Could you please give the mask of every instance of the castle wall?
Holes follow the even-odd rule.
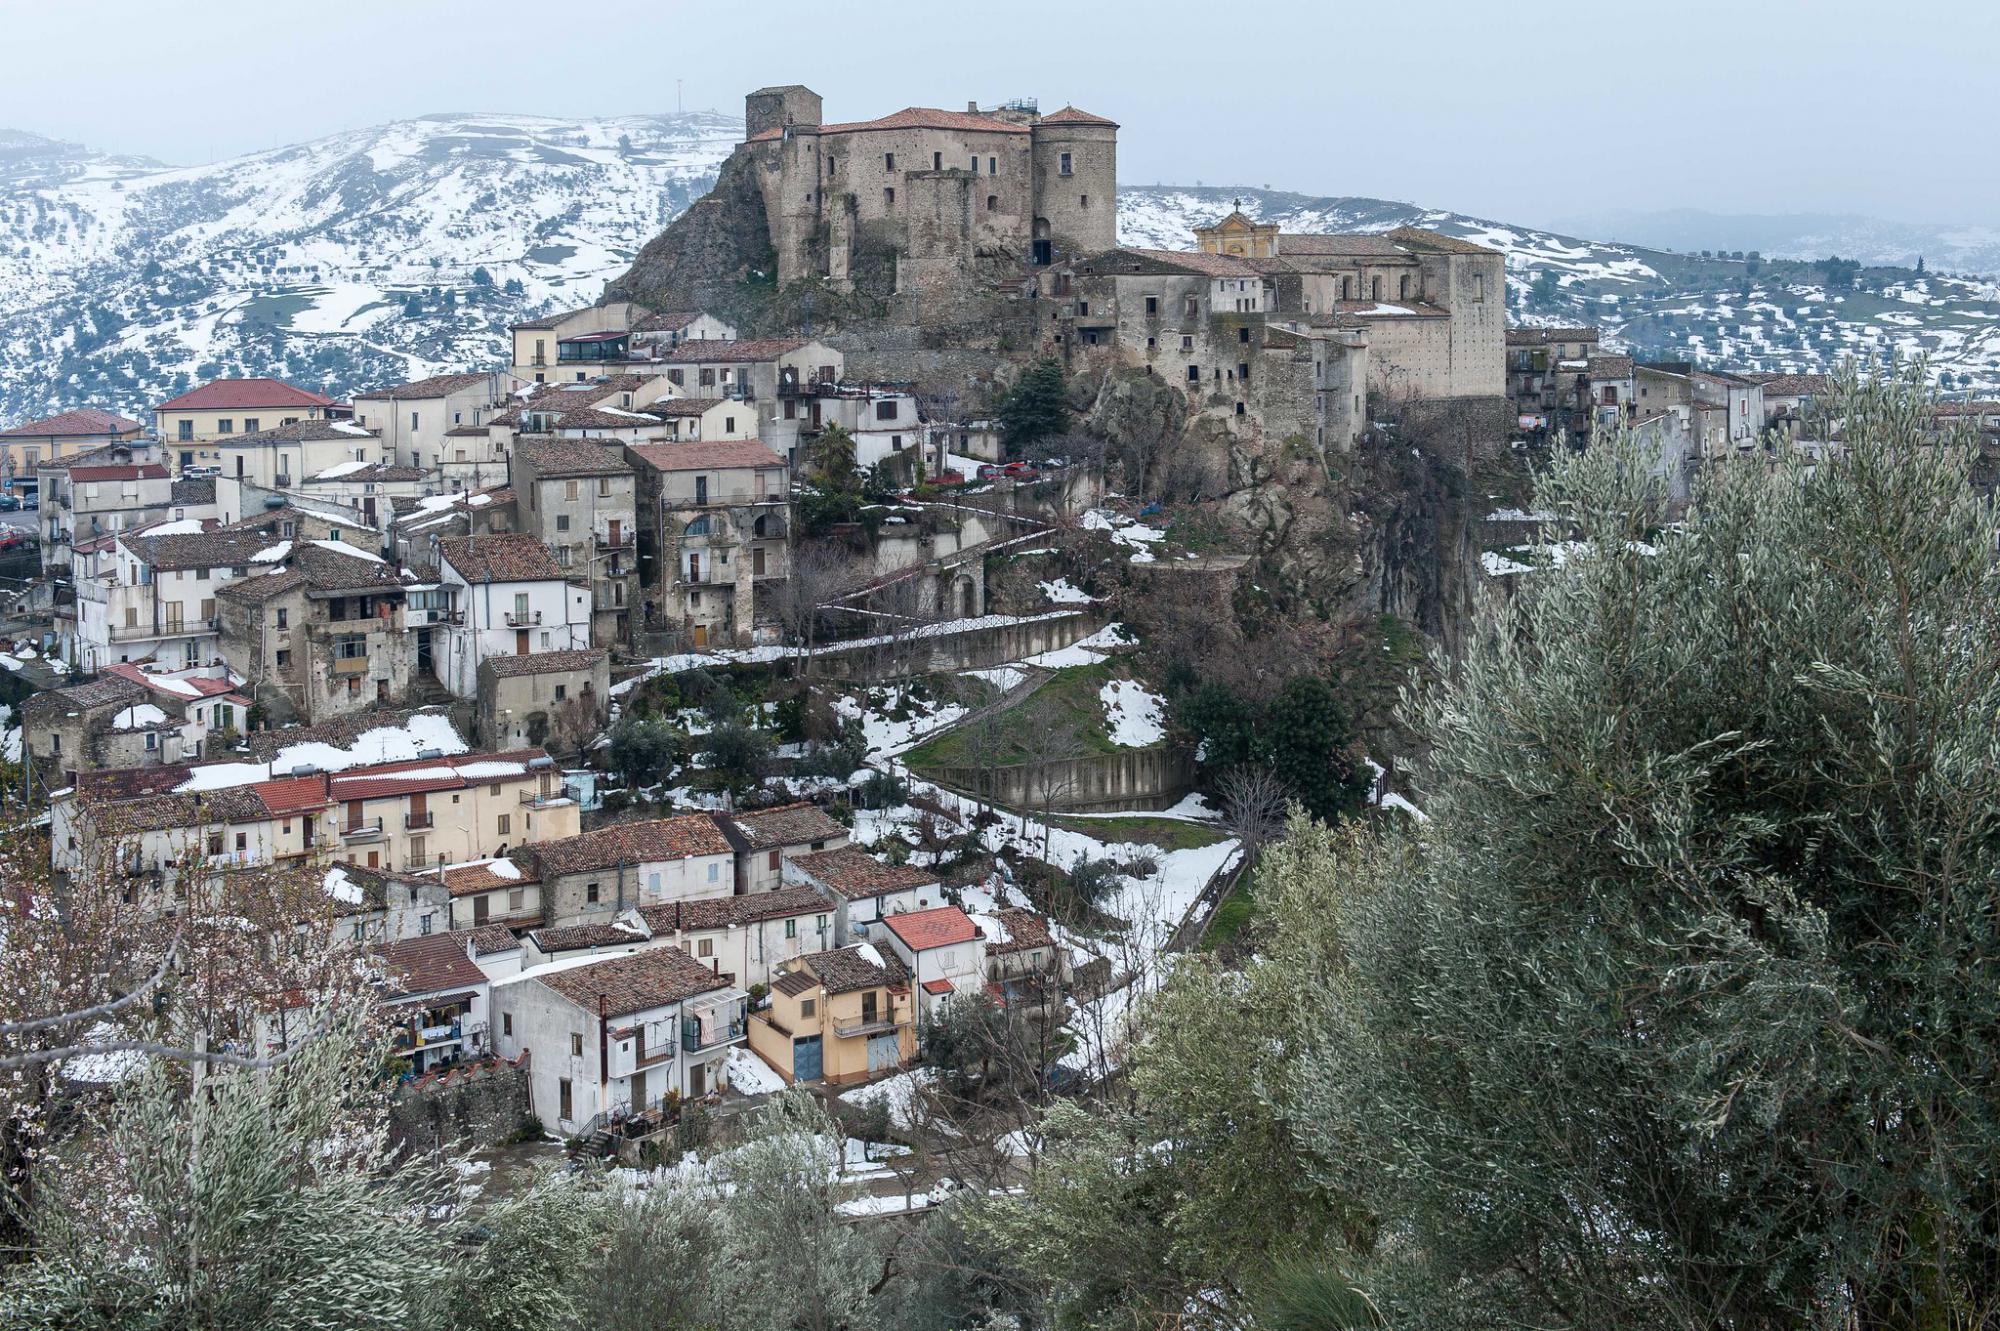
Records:
[[[1037,124],[1033,130],[1033,159],[1034,239],[1048,239],[1056,253],[1081,255],[1101,253],[1116,246],[1116,130],[1110,126]],[[1064,154],[1069,156],[1069,173],[1063,171]]]

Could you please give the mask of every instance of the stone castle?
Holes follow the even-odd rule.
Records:
[[[954,111],[911,107],[868,122],[824,123],[821,96],[798,84],[760,89],[746,96],[746,151],[753,163],[780,284],[819,276],[844,289],[853,283],[859,253],[868,248],[894,254],[894,290],[911,293],[961,278],[978,259],[1047,265],[1055,255],[1099,253],[1116,244],[1116,123],[1070,106],[1043,116],[1030,102]]]

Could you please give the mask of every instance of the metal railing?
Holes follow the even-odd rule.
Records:
[[[380,839],[384,834],[383,819],[379,816],[370,821],[343,824],[340,830],[340,835],[344,841],[359,841]]]
[[[539,626],[542,621],[542,612],[538,610],[532,610],[524,612],[516,610],[507,610],[504,615],[504,622],[511,627]]]
[[[406,813],[403,821],[405,830],[419,830],[428,829],[434,826],[434,813],[428,811],[421,813]]]

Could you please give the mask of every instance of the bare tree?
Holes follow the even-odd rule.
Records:
[[[1075,761],[1085,753],[1082,740],[1074,724],[1059,723],[1033,730],[1023,742],[1024,760],[1028,778],[1023,798],[1022,835],[1027,836],[1026,810],[1038,806],[1042,823],[1042,858],[1046,860],[1049,854],[1051,821],[1055,807],[1074,793],[1076,778]]]
[[[779,619],[800,654],[795,660],[795,670],[804,675],[810,675],[822,616],[829,605],[857,591],[865,584],[867,572],[865,565],[841,545],[825,541],[808,541],[795,544],[790,553],[786,580],[778,588],[776,602]]]
[[[1225,772],[1217,783],[1217,792],[1222,804],[1225,826],[1241,845],[1243,861],[1246,866],[1253,863],[1261,849],[1279,836],[1285,825],[1289,793],[1285,785],[1269,767],[1258,765],[1240,765]]]

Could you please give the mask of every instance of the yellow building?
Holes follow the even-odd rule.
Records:
[[[305,420],[325,420],[333,399],[271,378],[217,379],[154,407],[155,428],[162,445],[178,462],[178,469],[216,460],[195,445],[222,437],[254,433]]]
[[[908,1065],[916,1051],[915,1010],[907,971],[899,960],[864,943],[839,949],[808,954],[786,964],[771,986],[770,1005],[750,1019],[748,1036],[751,1049],[790,1083],[822,1081],[832,1084],[855,1082]]]
[[[138,438],[143,429],[141,423],[99,408],[86,406],[0,430],[0,482],[11,486],[16,479],[32,484],[38,465],[68,458],[114,442],[127,442]]]
[[[1241,212],[1239,208],[1212,226],[1195,228],[1194,233],[1200,252],[1238,258],[1270,258],[1278,256],[1280,228],[1276,223],[1256,223]]]

